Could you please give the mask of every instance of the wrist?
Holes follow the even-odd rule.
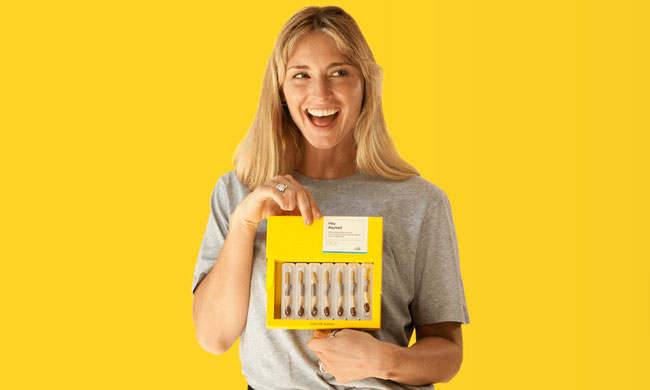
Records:
[[[394,344],[386,342],[381,342],[381,349],[379,354],[377,355],[381,357],[375,377],[387,380],[393,380],[395,373],[395,368],[398,364],[401,357],[402,351],[404,348]]]
[[[239,208],[238,208],[230,215],[230,229],[236,229],[245,232],[256,232],[259,225],[259,222],[256,223],[248,220],[240,215]]]

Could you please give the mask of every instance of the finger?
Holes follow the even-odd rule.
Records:
[[[312,194],[309,192],[307,192],[310,201],[312,212],[314,216],[314,218],[319,219],[323,216],[321,211],[314,199]]]
[[[323,216],[321,211],[312,195],[309,191],[305,189],[306,194],[307,194],[311,209],[313,217],[316,219],[319,219]],[[295,185],[304,188],[298,181],[290,175],[283,176]]]
[[[295,209],[296,205],[296,187],[293,183],[288,180],[283,176],[276,176],[270,181],[278,184],[282,184],[288,187],[285,190],[281,192],[278,190],[287,200],[290,208],[286,209],[290,211]]]
[[[287,199],[289,206],[288,211],[296,211],[296,207],[298,203],[296,199],[296,190],[290,187],[288,187],[282,192],[283,196]]]
[[[286,197],[274,186],[280,183],[269,182],[260,186],[261,196],[262,197],[261,202],[262,202],[266,199],[271,199],[275,201],[279,205],[282,210],[289,210],[290,204]]]
[[[305,224],[310,225],[312,224],[314,218],[309,199],[305,190],[297,191],[298,206],[305,222]]]
[[[317,205],[316,208],[318,211],[318,217],[316,216],[314,207],[316,203],[314,199],[306,188],[290,175],[284,176],[284,178],[292,184],[296,191],[298,198],[298,206],[303,217],[307,225],[311,225],[314,219],[320,219],[321,215]]]
[[[318,329],[314,330],[314,337],[317,338],[325,338],[330,336],[331,330],[325,330]]]
[[[295,189],[296,199],[302,216],[305,222],[305,224],[310,225],[312,224],[314,218],[311,206],[311,202],[308,195],[308,191],[290,175],[282,176],[282,178],[292,185],[290,186]]]
[[[323,346],[324,340],[319,338],[313,338],[307,343],[307,347],[314,352],[318,354],[318,353],[323,351]]]

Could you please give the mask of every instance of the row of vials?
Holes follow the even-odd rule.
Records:
[[[317,319],[338,320],[372,320],[372,296],[373,264],[351,263],[283,263],[282,268],[282,319],[300,319],[313,320]]]

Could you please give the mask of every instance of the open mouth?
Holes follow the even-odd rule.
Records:
[[[307,109],[306,113],[312,124],[318,127],[327,127],[331,125],[336,119],[340,111],[339,109],[329,110],[315,110]]]

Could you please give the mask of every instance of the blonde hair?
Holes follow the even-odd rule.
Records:
[[[239,180],[251,189],[267,182],[277,175],[290,174],[302,156],[304,139],[300,131],[282,105],[282,85],[289,56],[297,41],[304,35],[311,32],[324,32],[334,40],[338,48],[361,72],[365,85],[361,112],[353,130],[356,147],[356,166],[362,173],[372,176],[380,176],[392,179],[404,179],[420,173],[400,157],[388,131],[384,117],[381,100],[382,69],[375,61],[373,54],[354,19],[341,8],[333,6],[304,8],[291,17],[279,33],[265,71],[259,104],[252,124],[247,134],[237,147],[233,160]]]

